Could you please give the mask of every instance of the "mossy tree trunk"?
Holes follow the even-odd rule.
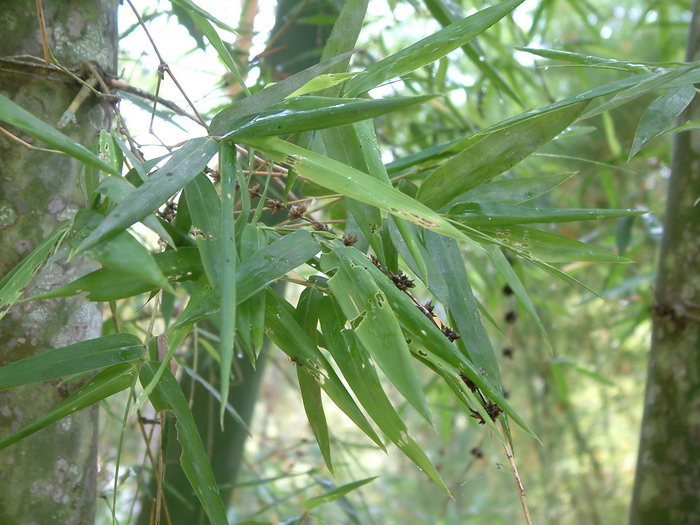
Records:
[[[3,525],[88,524],[94,521],[96,497],[97,406],[75,414],[0,452],[0,521]],[[78,180],[81,166],[70,157],[28,150],[0,135],[0,275],[4,275],[48,235],[60,221],[71,217],[85,200]],[[80,298],[16,305],[0,322],[0,365],[100,335],[102,323],[101,308]],[[108,72],[116,72],[116,0],[43,0],[49,45],[60,63],[69,68],[77,68],[85,61],[92,61]],[[0,73],[0,92],[49,124],[56,124],[79,90],[80,85],[64,76],[50,75],[38,67],[12,66],[13,73],[4,64]],[[53,382],[0,392],[0,435],[6,435],[24,426],[64,399],[81,385],[76,381],[63,384]],[[41,35],[34,1],[3,2],[0,12],[0,58],[22,55],[42,56]],[[78,123],[62,130],[83,145],[92,142],[100,128],[109,123],[109,108],[91,96],[76,115]],[[26,293],[33,294],[60,285],[89,271],[93,264],[83,258],[69,264],[55,263],[39,272]],[[31,144],[35,140],[9,127],[10,131]]]
[[[631,513],[630,525],[654,525],[663,524],[688,525],[700,523],[700,206],[696,201],[700,196],[700,131],[677,134],[675,138],[663,238],[655,291],[655,303],[652,309],[653,323],[651,356],[649,363],[640,446]],[[688,44],[687,61],[700,60],[700,0],[695,0]],[[682,118],[683,122],[700,118],[700,100],[697,96]]]

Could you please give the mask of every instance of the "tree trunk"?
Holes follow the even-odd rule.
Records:
[[[640,446],[631,512],[631,525],[654,525],[661,524],[688,525],[700,523],[700,205],[694,204],[700,195],[700,132],[693,131],[675,135],[672,164],[662,246],[658,268],[653,315],[652,345],[648,372]],[[700,60],[700,0],[695,0],[687,50],[687,61]],[[683,122],[700,118],[700,101],[697,96],[682,117]]]
[[[96,496],[97,406],[75,414],[0,452],[0,521],[3,525],[88,524],[94,521]],[[46,237],[60,221],[70,218],[85,201],[79,180],[80,164],[67,156],[28,150],[0,134],[0,231],[0,274],[4,275]],[[0,365],[100,335],[102,323],[100,307],[81,298],[16,304],[0,322]],[[110,73],[116,72],[116,0],[42,0],[49,46],[60,63],[67,68],[78,68],[83,61],[91,60]],[[79,84],[63,75],[50,74],[38,67],[26,67],[1,63],[0,92],[49,124],[56,124],[79,90]],[[0,435],[8,435],[40,416],[82,385],[76,381],[63,384],[51,382],[0,392]],[[0,14],[0,57],[19,55],[43,56],[39,24],[34,1],[3,2]],[[91,96],[76,114],[78,125],[70,125],[62,131],[83,144],[92,142],[100,128],[109,123],[109,109]],[[72,280],[94,268],[88,260],[79,258],[69,264],[54,263],[40,271],[26,291],[30,295],[47,290]],[[35,140],[9,127],[9,131],[31,144]]]

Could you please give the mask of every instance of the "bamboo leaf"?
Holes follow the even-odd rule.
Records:
[[[236,173],[238,169],[237,151],[235,145],[222,143],[219,154],[221,177],[221,201],[219,253],[219,261],[221,285],[220,328],[221,384],[221,398],[220,423],[223,428],[224,415],[229,392],[229,380],[233,358],[236,328],[236,276],[237,258],[235,236],[234,206],[236,190],[235,185]]]
[[[212,45],[221,59],[227,67],[246,95],[250,95],[250,92],[233,59],[227,47],[223,42],[215,29],[207,19],[208,17],[203,16],[194,9],[190,9],[190,15],[197,26]],[[174,0],[178,2],[183,0]],[[216,19],[209,18],[213,21]]]
[[[599,220],[613,218],[636,216],[647,213],[646,211],[629,209],[566,209],[536,208],[507,204],[497,201],[483,201],[481,202],[468,202],[457,204],[450,209],[447,215],[456,221],[472,227],[482,226],[489,227],[523,224],[550,223],[555,223],[592,220]]]
[[[362,99],[343,99],[309,96],[287,99],[263,112],[244,118],[232,124],[230,130],[223,135],[221,139],[237,139],[244,141],[251,138],[281,135],[340,126],[398,111],[410,106],[422,103],[435,98],[435,94],[411,97],[397,97],[370,100]]]
[[[110,335],[55,349],[14,362],[0,368],[0,390],[11,388],[22,385],[42,382],[85,372],[120,363],[138,360],[144,353],[143,345],[139,338],[132,334],[123,333]]]
[[[30,298],[25,301],[73,296],[82,293],[87,293],[87,298],[92,301],[103,302],[125,298],[157,289],[156,285],[117,271],[106,268],[102,268],[67,284],[44,293]],[[202,267],[198,252],[195,248],[181,248],[177,251],[171,250],[164,252],[153,254],[153,258],[162,272],[174,281],[189,280],[197,280],[202,272]]]
[[[302,504],[305,509],[310,510],[318,506],[335,500],[346,495],[351,492],[373,481],[379,477],[375,476],[373,477],[367,478],[349,483],[336,488],[320,496],[308,499]]]
[[[456,200],[460,202],[471,202],[496,201],[505,204],[519,204],[531,200],[548,192],[555,188],[571,177],[574,173],[566,173],[554,175],[537,176],[500,180],[495,180],[472,189],[459,196]]]
[[[294,319],[292,307],[274,291],[268,288],[266,300],[266,317],[267,335],[273,342],[293,360],[296,365],[304,367],[306,372],[312,375],[326,393],[341,410],[373,441],[384,450],[384,446],[326,359]]]
[[[361,171],[295,145],[276,139],[256,139],[246,141],[275,160],[288,163],[299,173],[313,182],[336,192],[383,209],[398,217],[406,219],[421,226],[470,243],[472,242],[441,216],[421,203]]]
[[[206,175],[200,173],[185,187],[183,193],[185,197],[193,226],[199,230],[195,236],[205,272],[210,282],[215,285],[219,285],[222,271],[221,262],[221,204],[219,196],[213,184]]]
[[[660,135],[677,120],[680,115],[690,103],[696,95],[696,88],[692,85],[671,89],[658,98],[651,102],[645,111],[638,125],[631,150],[629,154],[628,161],[632,159],[648,141]]]
[[[210,126],[210,133],[220,136],[229,131],[233,123],[246,116],[262,112],[274,104],[281,101],[331,67],[350,56],[353,52],[349,52],[311,67],[251,95],[242,100],[236,102],[219,112],[212,120]]]
[[[127,231],[123,231],[85,251],[85,255],[99,262],[105,267],[155,285],[167,291],[173,292],[172,287],[168,282],[151,254]],[[80,210],[74,220],[74,236],[71,240],[72,245],[78,245],[104,219],[104,215],[92,210]]]
[[[582,242],[555,234],[521,226],[514,225],[495,228],[477,228],[477,230],[485,234],[492,239],[497,240],[499,244],[512,248],[519,253],[527,257],[549,262],[597,262],[628,263],[630,260]]]
[[[150,399],[156,411],[170,410],[176,418],[177,437],[182,447],[182,454],[180,460],[182,468],[195,493],[207,515],[213,525],[228,525],[225,508],[220,496],[218,488],[203,444],[187,401],[176,379],[169,370],[165,370],[150,395]],[[139,375],[143,386],[149,385],[155,378],[157,363],[149,362],[143,366]]]
[[[588,104],[584,101],[540,114],[487,134],[441,165],[424,180],[416,198],[433,209],[439,209],[463,193],[479,186],[511,168],[549,142],[576,119]]]
[[[171,0],[171,2],[180,6],[187,10],[191,13],[195,13],[215,23],[220,28],[233,33],[237,33],[236,29],[227,24],[215,17],[210,13],[199,6],[191,0]]]
[[[301,367],[297,367],[296,371],[305,412],[310,425],[317,442],[325,463],[332,475],[334,471],[331,458],[330,441],[330,437],[327,423],[321,396],[321,388],[318,382],[312,375],[308,373]]]
[[[443,29],[384,59],[370,66],[361,74],[346,83],[346,92],[347,96],[353,97],[365,92],[388,80],[411,72],[446,55],[452,51],[462,46],[500,20],[524,1],[522,0],[506,0],[466,18],[453,23]]]
[[[167,163],[154,174],[149,177],[147,181],[130,194],[130,198],[118,204],[102,222],[81,244],[78,248],[79,253],[92,247],[105,238],[127,228],[136,222],[141,220],[165,202],[204,169],[208,161],[218,151],[218,144],[210,138],[203,137],[189,140],[185,145],[175,152]]]
[[[439,272],[448,284],[448,306],[450,314],[461,337],[457,342],[457,346],[463,348],[474,365],[484,372],[485,379],[498,391],[502,392],[501,376],[497,360],[488,335],[482,323],[477,302],[471,287],[470,282],[457,243],[452,239],[445,238],[426,231],[425,241],[426,247],[433,256]]]
[[[114,365],[102,371],[62,402],[35,421],[17,432],[0,439],[0,450],[11,445],[53,423],[82,409],[109,397],[132,386],[136,371],[132,364],[124,363]]]
[[[338,269],[328,283],[345,316],[352,323],[353,330],[362,344],[399,392],[428,422],[433,423],[409,349],[397,320],[386,297],[378,287],[369,273],[361,267],[350,264],[347,260],[329,255],[324,255],[321,259],[321,266],[325,273],[333,269]]]
[[[0,320],[3,318],[9,309],[21,296],[22,291],[27,284],[31,281],[38,270],[51,254],[60,244],[68,232],[71,224],[69,221],[64,221],[26,257],[6,274],[0,281]]]
[[[100,170],[116,175],[121,175],[112,165],[102,160],[87,148],[75,142],[18,105],[0,93],[0,121],[5,122],[42,141],[49,146]]]
[[[346,318],[337,302],[332,297],[325,297],[320,308],[320,319],[327,347],[355,395],[370,417],[394,444],[432,480],[444,491],[450,494],[440,475],[418,443],[408,433],[408,429],[392,405],[384,391],[374,365],[367,352],[359,343],[353,332],[345,329]]]

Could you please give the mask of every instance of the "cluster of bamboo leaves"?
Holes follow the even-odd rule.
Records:
[[[96,148],[84,148],[0,94],[0,120],[83,162],[88,206],[62,225],[0,282],[1,316],[17,301],[36,301],[85,294],[89,300],[110,302],[146,293],[152,301],[162,293],[187,293],[187,306],[166,328],[167,352],[160,352],[156,338],[118,333],[60,348],[0,368],[0,389],[97,372],[84,386],[39,420],[0,441],[1,449],[76,411],[127,389],[133,394],[132,413],[149,400],[157,411],[168,410],[175,415],[183,468],[212,523],[226,523],[225,510],[185,397],[170,367],[175,354],[198,322],[215,318],[220,328],[221,400],[227,400],[235,346],[240,346],[255,364],[266,336],[294,362],[307,417],[330,472],[334,471],[321,391],[382,450],[390,440],[446,493],[450,492],[424,450],[414,439],[387,396],[378,370],[430,425],[433,421],[415,365],[424,365],[447,384],[467,412],[474,414],[502,440],[510,440],[510,421],[531,433],[529,426],[505,398],[497,361],[481,318],[489,318],[470,286],[465,265],[470,253],[485,254],[543,333],[536,307],[505,254],[525,260],[565,283],[581,284],[558,267],[557,263],[584,262],[624,263],[624,258],[537,225],[636,216],[639,210],[536,208],[527,202],[557,187],[572,174],[545,173],[525,178],[497,178],[580,121],[662,89],[640,122],[630,158],[653,137],[666,132],[693,97],[700,74],[695,63],[666,68],[626,63],[554,50],[522,49],[546,58],[612,67],[629,73],[625,78],[515,116],[460,138],[384,164],[373,118],[439,99],[440,93],[373,99],[371,89],[415,71],[461,47],[472,58],[474,38],[511,13],[523,0],[506,0],[466,18],[453,17],[441,1],[426,2],[443,29],[359,71],[347,72],[367,1],[347,0],[319,64],[236,101],[211,118],[207,135],[190,139],[169,155],[139,163],[118,133],[102,130]],[[259,222],[265,198],[255,203],[250,194],[255,152],[288,170],[287,189],[299,178],[343,197],[359,243],[352,247],[342,240],[342,233],[266,226]],[[22,292],[39,268],[58,257],[70,258],[85,255],[101,263],[99,270],[36,297],[22,298]],[[180,1],[236,78],[241,76],[213,26],[222,23],[190,2]],[[436,324],[392,278],[404,271],[426,288],[443,319]],[[312,272],[295,307],[269,285],[304,266]],[[164,241],[165,249],[153,254],[128,231],[139,221]],[[177,195],[178,215],[170,222],[155,214]],[[419,166],[423,175],[408,185],[393,181]],[[483,74],[507,94],[510,89],[494,70]],[[446,336],[441,323],[446,323],[462,336],[454,340]],[[217,167],[221,176],[216,183],[207,175],[208,167]],[[123,175],[125,157],[133,168]],[[499,417],[489,410],[495,405],[503,412]]]

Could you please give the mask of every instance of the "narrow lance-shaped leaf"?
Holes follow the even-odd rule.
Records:
[[[237,267],[236,280],[236,301],[240,303],[248,299],[268,285],[309,260],[319,251],[320,247],[314,239],[312,234],[305,230],[300,230],[292,234],[287,235],[270,244],[242,263]],[[216,293],[205,293],[196,301],[190,301],[178,320],[174,325],[175,328],[193,323],[217,313],[220,307],[220,302]]]
[[[103,337],[84,341],[64,347],[55,349],[14,362],[0,368],[0,390],[61,378],[101,368],[115,364],[138,360],[144,354],[144,347],[139,338],[132,334],[125,333],[108,335]]]
[[[631,150],[629,154],[628,161],[632,159],[647,142],[657,136],[661,135],[668,127],[672,125],[696,95],[696,88],[692,85],[671,89],[655,100],[651,102],[645,111],[638,125]]]
[[[47,259],[53,251],[61,242],[70,229],[70,221],[64,221],[26,257],[4,276],[0,281],[0,321],[12,305],[20,298],[22,290],[32,279],[39,268]]]
[[[501,180],[495,180],[472,189],[459,196],[458,202],[472,202],[495,201],[504,204],[519,204],[533,199],[548,192],[558,186],[571,177],[574,173],[565,173],[565,174],[525,177]],[[453,213],[451,209],[449,214]]]
[[[506,0],[466,18],[453,23],[443,29],[388,57],[370,66],[361,74],[346,83],[346,96],[356,96],[386,81],[413,71],[448,54],[452,51],[464,45],[476,36],[487,29],[520,5],[525,0]]]
[[[502,387],[499,366],[488,335],[481,321],[477,302],[471,287],[467,273],[457,243],[452,239],[445,238],[426,231],[425,241],[427,248],[434,258],[439,271],[448,285],[448,306],[451,318],[455,320],[455,327],[461,336],[456,344],[466,349],[469,358],[478,367],[486,371],[485,378],[497,391],[502,391]]]
[[[219,196],[211,180],[201,172],[189,183],[185,187],[183,192],[192,221],[192,225],[199,231],[195,237],[205,272],[210,282],[215,286],[220,285],[222,268],[221,264],[221,204]]]
[[[5,96],[0,93],[0,121],[5,122],[42,141],[49,146],[81,161],[86,164],[115,175],[121,175],[112,165],[102,160],[87,148],[75,142],[65,135],[21,107]]]
[[[312,374],[323,389],[338,407],[373,441],[384,450],[382,442],[357,406],[328,362],[321,352],[311,341],[293,317],[291,306],[275,292],[268,288],[266,300],[266,321],[268,337],[295,362],[296,366],[304,366],[308,373]]]
[[[17,432],[0,439],[0,450],[11,445],[53,423],[82,409],[109,397],[131,386],[136,372],[134,365],[124,363],[111,366],[99,373],[79,389],[62,402],[35,421]]]
[[[322,495],[307,500],[302,504],[306,509],[310,510],[318,506],[335,500],[375,480],[378,476],[368,478],[349,483],[336,488]]]
[[[331,67],[350,56],[352,51],[328,60],[295,74],[244,99],[234,103],[217,114],[213,119],[210,126],[210,132],[215,135],[223,135],[229,131],[233,123],[246,116],[262,112],[274,104],[281,101]]]
[[[362,267],[350,264],[346,259],[325,254],[321,259],[321,266],[325,273],[335,269],[337,270],[329,282],[331,290],[362,344],[400,393],[432,425],[432,420],[410,352],[400,327],[387,298],[367,272]]]
[[[480,202],[467,202],[458,204],[452,207],[447,215],[456,221],[469,226],[484,226],[489,227],[521,224],[552,223],[607,219],[642,215],[647,212],[643,210],[621,209],[559,209],[537,208],[505,204],[498,201],[484,201]]]
[[[392,307],[404,331],[446,366],[455,368],[449,372],[454,375],[461,373],[465,375],[482,390],[483,394],[500,406],[509,417],[530,434],[535,435],[527,424],[510,405],[500,392],[493,388],[484,378],[475,365],[461,354],[454,344],[450,343],[444,335],[431,320],[426,317],[395,285],[358,250],[333,243],[333,251],[331,255],[344,258],[356,265],[362,267],[369,272],[386,296]]]
[[[311,151],[277,139],[252,139],[245,141],[276,160],[288,163],[303,176],[315,183],[347,196],[381,208],[399,217],[404,218],[419,225],[472,244],[471,240],[438,214],[414,199],[360,171]]]
[[[555,234],[521,226],[514,225],[490,229],[484,228],[477,228],[477,230],[498,241],[499,244],[512,248],[519,253],[532,259],[550,262],[602,262],[627,263],[632,261],[625,258],[585,243],[566,237]]]
[[[223,139],[242,139],[272,136],[336,127],[398,111],[410,106],[422,103],[435,98],[435,94],[411,97],[396,97],[381,99],[342,99],[308,96],[288,99],[262,112],[233,123],[232,129],[223,135]]]
[[[207,163],[218,150],[217,142],[209,138],[204,137],[190,140],[172,155],[171,159],[142,185],[130,194],[130,198],[118,204],[114,209],[81,244],[78,248],[78,253],[92,247],[105,238],[127,228],[142,219],[165,202],[204,169]]]
[[[481,185],[516,165],[522,160],[549,142],[576,119],[589,102],[584,101],[540,114],[487,134],[444,163],[424,180],[416,198],[433,209],[439,209],[466,191]]]
[[[107,268],[102,268],[67,284],[44,293],[31,297],[27,301],[33,300],[72,296],[87,292],[87,299],[91,301],[103,302],[121,299],[157,289],[157,285],[138,279],[126,274]],[[196,281],[201,274],[202,268],[198,252],[195,248],[181,248],[177,251],[171,250],[164,252],[153,254],[153,258],[162,272],[174,281],[189,280]]]
[[[228,525],[225,508],[220,496],[208,458],[187,401],[177,381],[170,371],[166,369],[149,397],[156,411],[170,410],[176,419],[177,438],[181,445],[182,451],[180,462],[187,478],[209,519],[213,525]],[[156,363],[148,362],[141,368],[140,378],[142,385],[149,385],[155,377]]]
[[[236,327],[236,276],[237,258],[235,236],[234,205],[235,199],[235,175],[238,168],[237,152],[235,145],[222,143],[220,150],[221,190],[220,243],[221,295],[220,322],[221,388],[221,396],[220,423],[223,428],[224,415],[229,392],[229,380],[233,358]]]
[[[172,293],[172,288],[148,250],[127,231],[122,231],[86,251],[85,255],[94,259],[106,267],[147,282]],[[79,211],[74,220],[74,227],[75,233],[71,243],[77,245],[104,219],[104,215],[89,209]]]
[[[250,92],[233,59],[227,47],[221,39],[216,30],[206,18],[198,13],[195,9],[190,9],[190,15],[197,26],[210,42],[219,55],[219,56],[227,67],[246,95],[250,95]]]
[[[431,479],[448,494],[450,493],[440,475],[418,443],[409,435],[407,427],[396,412],[385,393],[373,363],[368,354],[351,331],[345,330],[346,319],[336,301],[330,297],[324,297],[320,311],[320,319],[327,347],[355,395],[370,417],[392,442]]]
[[[465,54],[472,62],[493,84],[496,88],[509,96],[518,104],[522,106],[522,102],[520,98],[517,94],[509,85],[490,60],[485,57],[476,39],[474,39],[461,47]],[[426,7],[428,8],[435,19],[444,27],[459,20],[464,17],[461,7],[452,0],[425,0]]]

